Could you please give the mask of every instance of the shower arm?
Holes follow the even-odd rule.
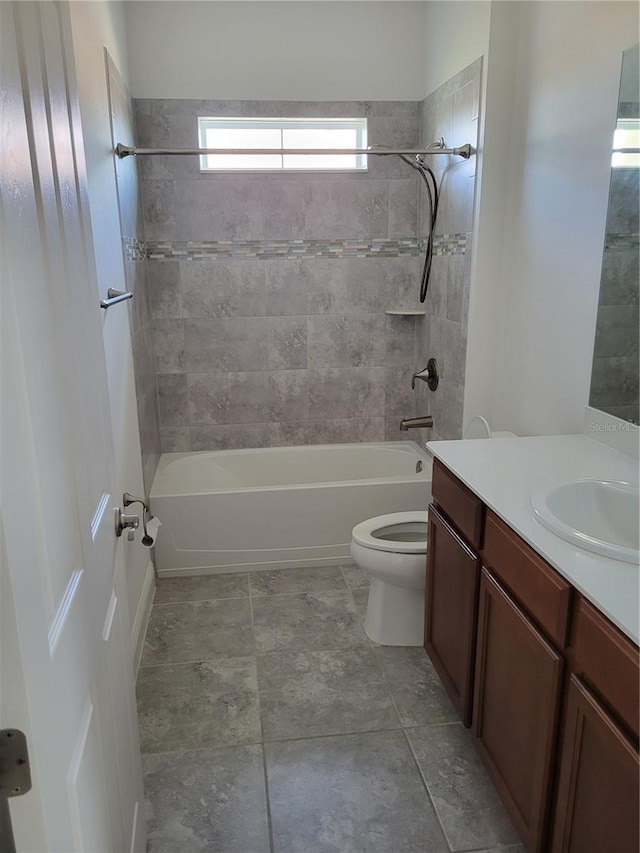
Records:
[[[134,146],[128,146],[121,143],[116,144],[115,153],[120,160],[130,156],[148,156],[157,155],[168,156],[191,155],[345,155],[369,155],[382,156],[399,155],[412,156],[418,159],[430,154],[445,154],[457,156],[468,159],[475,153],[475,149],[468,143],[459,147],[447,148],[444,140],[441,136],[439,139],[426,148],[389,148],[382,146],[373,146],[362,149],[245,149],[233,148],[229,149],[181,148],[142,148]]]

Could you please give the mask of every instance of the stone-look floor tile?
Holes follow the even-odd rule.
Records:
[[[459,723],[406,730],[452,852],[509,844],[516,844],[519,840],[514,828],[487,775],[469,734]]]
[[[142,752],[168,752],[173,750],[235,745],[245,743],[257,743],[261,740],[256,668],[254,659],[245,658],[140,668],[137,684],[138,714]]]
[[[232,599],[221,601],[207,601],[156,605],[152,609],[142,660],[142,666],[178,662],[199,661],[217,658],[242,657],[253,654],[254,650],[251,629],[251,611],[248,599]]]
[[[244,598],[249,595],[247,574],[222,574],[218,575],[211,575],[165,578],[157,580],[154,604],[236,598]]]
[[[368,588],[370,585],[369,577],[367,575],[360,567],[355,564],[345,564],[340,567],[345,581],[349,588],[353,589],[362,588]]]
[[[521,844],[517,844],[515,845],[502,845],[495,847],[489,848],[485,848],[481,850],[477,851],[477,853],[526,853],[524,846]]]
[[[328,567],[314,567],[255,572],[250,575],[251,596],[274,595],[292,593],[332,592],[346,592],[347,587],[339,567],[326,566]]]
[[[244,746],[210,750],[143,756],[144,783],[147,805],[148,853],[260,853],[269,853],[269,836],[262,752],[261,746]]]
[[[326,593],[268,596],[262,598],[252,598],[254,633],[257,653],[262,654],[273,651],[288,650],[325,650],[369,645],[350,594]]]
[[[403,726],[421,726],[458,720],[458,715],[448,697],[432,664],[423,648],[417,647],[401,647],[377,646],[376,654],[397,707]]]
[[[258,679],[264,740],[271,740],[398,728],[400,723],[383,677],[373,653],[370,649],[362,648],[336,651],[275,653],[258,657]]]
[[[372,733],[265,744],[274,846],[275,853],[414,853],[446,853],[447,846],[403,735],[397,731]]]
[[[363,622],[366,612],[368,603],[369,589],[368,587],[363,587],[352,590],[352,596],[355,603],[356,609]]]

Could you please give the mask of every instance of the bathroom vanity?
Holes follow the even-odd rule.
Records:
[[[639,848],[639,738],[638,566],[589,553],[559,538],[535,520],[530,499],[532,492],[553,484],[592,477],[637,481],[637,462],[584,436],[430,443],[434,457],[426,588],[425,647],[465,725],[471,726],[480,755],[529,851],[635,853]]]

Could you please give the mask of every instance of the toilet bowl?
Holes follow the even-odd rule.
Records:
[[[364,629],[371,640],[381,645],[400,646],[423,646],[424,618],[425,575],[428,531],[426,511],[396,513],[374,517],[355,526],[352,532],[351,555],[356,564],[370,577],[370,588]]]

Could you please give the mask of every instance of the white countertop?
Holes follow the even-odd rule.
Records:
[[[587,478],[638,481],[638,461],[584,435],[564,435],[482,440],[436,441],[427,443],[428,450],[448,468],[575,587],[637,644],[640,640],[640,570],[637,566],[597,555],[577,547],[556,536],[535,520],[530,504],[530,495],[535,489]]]

